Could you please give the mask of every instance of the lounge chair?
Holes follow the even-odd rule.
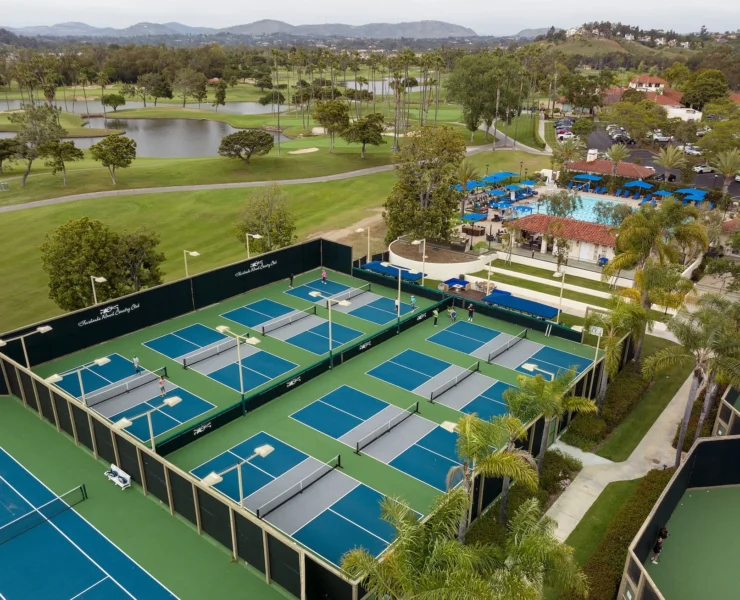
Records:
[[[620,189],[615,192],[615,197],[621,197],[622,195],[622,190]]]
[[[645,198],[639,202],[638,206],[641,206],[649,202],[649,199],[647,197]]]
[[[602,186],[598,188],[598,193],[603,195],[604,194],[607,192],[606,187]]]
[[[572,189],[573,187],[573,183],[572,181],[568,183],[567,189]]]
[[[641,195],[641,194],[638,190],[637,193],[636,191],[632,197],[632,199],[640,199]]]
[[[709,204],[710,208],[710,209],[714,209],[715,208],[715,204],[710,202]]]
[[[645,201],[647,202],[652,200],[652,193],[650,193],[645,196]]]

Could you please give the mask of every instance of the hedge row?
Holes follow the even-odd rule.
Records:
[[[633,362],[630,362],[608,385],[601,418],[594,415],[577,415],[573,420],[562,437],[563,441],[580,448],[585,451],[591,451],[602,441],[624,420],[648,389],[649,383],[641,374],[633,372]]]
[[[674,473],[674,469],[650,471],[641,481],[635,491],[619,510],[610,523],[600,544],[582,568],[589,580],[589,600],[614,600],[619,588],[629,545],[634,538]],[[578,596],[567,592],[561,596],[560,600],[583,600]]]
[[[696,430],[703,406],[705,394],[703,391],[697,398],[692,409],[683,446],[683,452],[688,452],[693,444]],[[700,437],[711,437],[713,427],[720,402],[716,401],[714,405],[707,416],[702,426]],[[677,447],[681,424],[679,420],[672,443],[673,448]],[[721,388],[717,397],[721,398],[724,392]]]

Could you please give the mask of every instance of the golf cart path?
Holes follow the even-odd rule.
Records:
[[[549,509],[547,515],[557,521],[558,526],[555,535],[561,542],[566,540],[608,484],[615,481],[633,480],[642,477],[653,469],[659,469],[672,466],[675,459],[675,449],[671,447],[677,424],[681,420],[691,385],[690,376],[680,388],[626,461],[616,463],[592,453],[587,453],[559,441],[551,447],[577,458],[584,464],[583,468],[570,485]]]
[[[168,186],[112,190],[71,195],[60,197],[0,207],[0,213],[6,213],[46,206],[55,205],[82,200],[156,193],[185,192],[263,187],[271,184],[288,185],[295,185],[344,180],[394,170],[394,165],[390,164],[352,171],[315,177],[280,180],[270,180],[243,182],[221,183],[174,186]],[[492,150],[492,144],[467,148],[466,152],[468,156]]]

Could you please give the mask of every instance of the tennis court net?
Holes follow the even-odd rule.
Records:
[[[480,370],[480,362],[478,361],[471,366],[471,367],[460,373],[450,380],[430,393],[430,402],[432,402],[439,397],[465,380],[476,372]]]
[[[236,347],[238,341],[234,338],[230,338],[220,343],[198,350],[183,357],[182,360],[183,367],[186,368],[209,358],[219,355],[225,351]]]
[[[286,490],[257,509],[256,513],[257,517],[263,519],[271,513],[285,504],[293,498],[307,489],[337,468],[341,466],[341,456],[337,455],[327,463],[324,464],[313,472]]]
[[[308,317],[317,314],[317,307],[314,305],[307,309],[300,311],[296,311],[284,317],[273,320],[263,325],[261,329],[263,335],[275,330],[291,324]]]
[[[515,336],[499,347],[490,352],[488,356],[487,362],[490,363],[497,357],[510,349],[522,341],[527,338],[527,329],[524,330]]]
[[[34,507],[31,511],[11,521],[0,528],[0,545],[4,544],[24,533],[50,520],[69,509],[87,499],[87,493],[84,485],[80,485],[66,493],[38,507]]]
[[[124,382],[119,384],[113,384],[86,395],[85,401],[88,407],[93,407],[106,401],[122,395],[143,386],[156,381],[161,377],[168,377],[166,366],[153,371],[145,371],[138,375],[133,376]]]
[[[343,301],[350,300],[359,296],[363,294],[371,291],[371,284],[367,283],[357,288],[351,288],[332,296],[327,300],[325,304],[328,309],[329,300],[339,301]]]
[[[369,445],[405,421],[413,415],[419,412],[419,404],[418,401],[403,412],[397,415],[371,433],[360,440],[356,443],[356,452],[359,454],[361,450]]]

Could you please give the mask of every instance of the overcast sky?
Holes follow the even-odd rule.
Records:
[[[487,0],[464,0],[458,3],[447,0],[375,0],[368,2],[285,0],[266,2],[227,0],[208,2],[201,0],[125,0],[119,3],[101,0],[4,0],[0,26],[19,27],[33,25],[48,25],[70,21],[81,21],[95,26],[123,28],[141,21],[158,22],[176,21],[193,26],[224,27],[266,19],[281,20],[295,25],[337,22],[357,25],[372,22],[395,22],[428,19],[445,21],[469,27],[482,35],[500,35],[513,34],[525,28],[556,26],[565,28],[578,25],[586,21],[603,20],[619,21],[644,28],[662,28],[685,32],[697,31],[702,24],[716,31],[740,29],[740,3],[736,0],[705,0],[700,3],[691,0],[674,0],[670,2],[654,0],[622,0],[617,3],[607,2],[602,5],[591,0],[531,0],[508,5]]]

